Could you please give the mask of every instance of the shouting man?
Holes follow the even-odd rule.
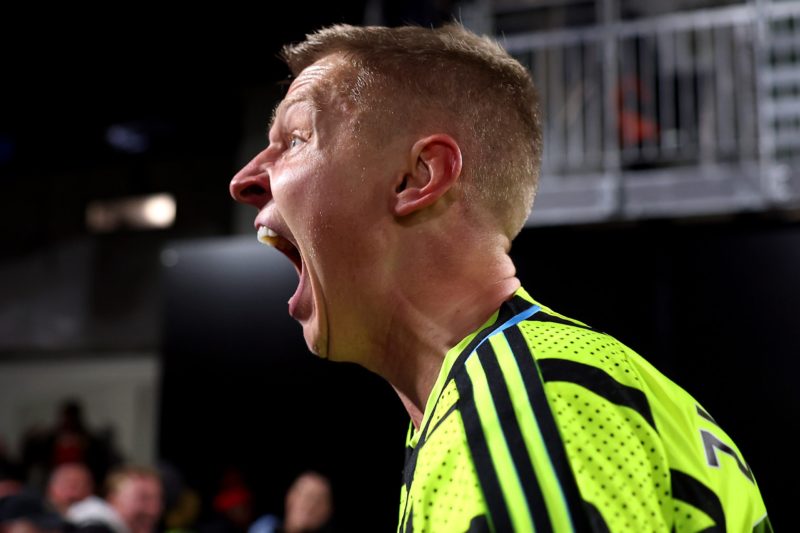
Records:
[[[495,43],[453,24],[440,29],[333,26],[310,35],[303,43],[285,47],[283,55],[295,77],[270,126],[268,145],[231,180],[233,198],[258,208],[255,224],[259,239],[286,254],[299,272],[299,284],[289,303],[289,313],[301,323],[308,348],[325,359],[358,363],[385,378],[396,390],[411,417],[397,531],[771,531],[755,478],[730,438],[694,399],[617,340],[539,304],[521,287],[508,252],[529,214],[537,184],[542,148],[541,119],[531,75]]]

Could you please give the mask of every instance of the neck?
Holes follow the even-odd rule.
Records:
[[[420,268],[405,271],[423,272],[421,279],[411,280],[406,276],[402,283],[396,283],[389,297],[394,309],[380,346],[381,359],[373,370],[390,382],[398,394],[416,427],[420,425],[430,393],[440,372],[445,355],[465,337],[482,325],[520,286],[513,263],[506,253],[508,243],[499,241],[492,247],[485,247],[470,254],[460,251],[456,257],[484,258],[477,261],[458,261],[459,268],[447,268],[447,263],[435,260]]]

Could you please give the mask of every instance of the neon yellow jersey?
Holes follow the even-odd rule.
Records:
[[[409,427],[398,532],[617,531],[646,532],[772,532],[756,481],[735,444],[698,402],[634,352],[611,337],[542,306],[521,289],[482,326],[448,352],[427,404],[420,428]]]

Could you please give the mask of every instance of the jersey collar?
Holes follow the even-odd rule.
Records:
[[[440,396],[447,383],[452,377],[453,368],[464,351],[468,349],[477,336],[487,333],[484,337],[491,335],[493,330],[501,328],[506,320],[497,320],[503,316],[514,316],[526,311],[537,304],[522,286],[512,296],[502,304],[500,308],[493,313],[485,323],[465,337],[447,352],[444,359],[436,381],[427,400],[425,410],[419,428],[414,428],[412,424],[407,436],[407,446],[416,447],[422,434],[426,430],[433,415]]]

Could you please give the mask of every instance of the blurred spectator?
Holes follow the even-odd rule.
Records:
[[[70,506],[91,496],[94,490],[94,485],[91,473],[83,463],[66,463],[56,467],[50,477],[47,488],[47,497],[49,501],[64,517]]]
[[[332,492],[328,479],[318,473],[309,471],[300,475],[288,490],[285,501],[285,517],[283,523],[273,515],[265,515],[252,524],[248,533],[299,533],[328,532],[332,531],[330,523],[333,511]]]
[[[650,108],[655,108],[655,97],[651,88],[635,74],[629,74],[622,77],[617,88],[618,121],[619,139],[622,149],[636,147],[648,142],[655,144],[658,140],[659,126],[653,117],[647,115],[643,110],[643,102],[647,103]]]
[[[4,457],[0,457],[0,500],[4,497],[19,493],[23,487],[23,478],[21,470],[16,464]]]
[[[51,437],[50,456],[51,464],[56,465],[72,462],[77,462],[85,460],[92,438],[84,422],[82,408],[78,402],[68,401],[63,406],[57,427]]]
[[[179,532],[192,531],[201,509],[200,496],[194,491],[187,488],[179,495],[177,501],[166,511],[164,520],[166,530],[174,533]]]
[[[235,468],[228,468],[223,475],[219,490],[213,499],[214,518],[200,527],[201,533],[246,533],[253,520],[252,501],[252,493],[246,484],[240,471]]]
[[[28,431],[22,446],[22,457],[30,484],[42,488],[43,474],[52,470],[59,465],[70,463],[82,463],[88,466],[96,483],[106,478],[109,469],[120,462],[119,454],[115,451],[111,438],[114,432],[107,431],[101,434],[93,434],[85,423],[82,406],[75,400],[67,400],[61,406],[56,424],[52,429],[39,430],[35,428]]]
[[[113,508],[104,500],[93,495],[73,505],[68,510],[66,516],[68,521],[75,526],[78,533],[131,533]]]
[[[107,482],[107,492],[106,501],[92,496],[72,506],[68,511],[68,518],[84,533],[153,533],[160,519],[163,507],[161,481],[157,471],[146,467],[130,466],[117,469],[109,475]]]
[[[160,519],[163,509],[163,492],[160,477],[156,470],[140,467],[128,467],[115,471],[110,475],[107,483],[108,487],[107,500],[111,506],[115,510],[132,533],[153,533]]]
[[[173,533],[192,531],[201,510],[200,496],[185,484],[182,474],[174,465],[162,461],[158,466],[161,477],[164,494],[164,503],[165,507],[164,518],[164,524],[166,531]]]
[[[56,511],[47,506],[43,499],[29,492],[24,491],[0,499],[0,533],[66,533],[68,527],[66,523]]]

